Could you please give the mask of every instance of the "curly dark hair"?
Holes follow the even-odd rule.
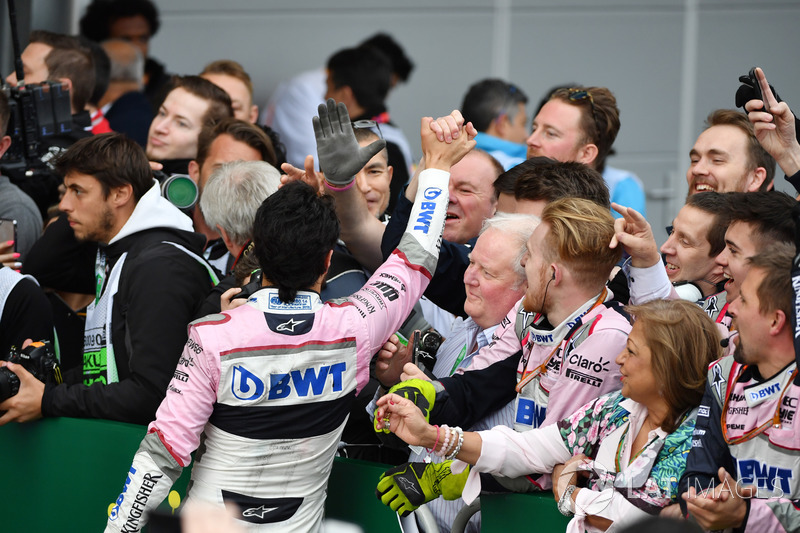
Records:
[[[145,18],[149,26],[151,36],[156,34],[160,26],[159,14],[155,5],[149,0],[94,0],[87,8],[85,13],[80,20],[79,26],[81,34],[91,40],[99,42],[106,40],[110,37],[109,31],[112,23],[118,19],[132,17],[139,15]]]

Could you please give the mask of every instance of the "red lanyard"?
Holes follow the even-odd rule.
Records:
[[[723,432],[723,436],[727,444],[732,445],[742,443],[752,439],[764,431],[771,426],[776,427],[780,427],[780,408],[785,394],[794,380],[798,373],[798,369],[795,369],[780,394],[775,411],[772,417],[760,426],[750,431],[739,437],[733,438],[729,437],[726,423],[728,403],[731,395],[729,390],[722,407],[721,420],[721,427]],[[731,390],[740,377],[744,370],[749,365],[743,365],[739,370],[735,378],[731,383]]]
[[[545,371],[547,366],[553,357],[565,342],[569,342],[572,336],[575,334],[582,324],[582,318],[589,314],[594,308],[603,303],[607,294],[607,290],[605,287],[601,294],[593,304],[582,316],[568,332],[564,340],[557,344],[543,363],[537,366],[529,372],[527,370],[527,365],[529,361],[526,361],[523,370],[522,376],[516,387],[516,392],[520,393],[522,389],[532,380]]]

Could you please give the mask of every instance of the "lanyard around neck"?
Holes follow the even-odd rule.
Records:
[[[516,387],[516,392],[520,393],[523,388],[532,380],[545,371],[548,364],[564,343],[568,343],[572,337],[580,328],[583,325],[582,318],[589,314],[592,310],[604,302],[608,290],[605,287],[601,293],[592,305],[582,316],[578,318],[576,322],[567,333],[563,341],[557,344],[543,362],[529,372],[527,370],[528,359],[524,364],[522,377]]]

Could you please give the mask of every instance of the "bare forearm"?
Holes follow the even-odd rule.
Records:
[[[435,451],[441,454],[446,455],[454,451],[458,443],[458,436],[456,432],[450,428],[446,429],[433,426],[428,426],[423,436],[420,437],[421,443],[420,445],[432,449],[436,446]],[[481,436],[476,432],[463,432],[463,443],[456,458],[467,463],[474,465],[480,457],[482,444]],[[450,436],[447,440],[447,449],[443,449],[445,441],[444,431],[450,431]]]
[[[371,215],[363,195],[354,187],[341,191],[336,191],[325,185],[326,191],[334,197],[336,211],[341,227],[341,232],[340,236],[357,261],[368,270],[373,271],[383,262],[380,247],[381,241],[385,227],[378,219]]]
[[[461,449],[457,456],[458,459],[472,465],[476,464],[481,455],[482,439],[480,435],[476,432],[464,432],[464,441]]]

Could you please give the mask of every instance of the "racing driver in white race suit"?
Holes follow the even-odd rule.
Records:
[[[422,148],[426,163],[407,230],[396,250],[357,293],[337,301],[322,304],[318,292],[340,229],[329,196],[320,197],[305,183],[290,183],[264,201],[254,223],[255,250],[263,272],[263,287],[239,308],[192,322],[184,351],[164,399],[139,448],[107,522],[106,532],[137,532],[145,525],[148,512],[159,506],[205,436],[192,473],[188,499],[220,504],[235,503],[239,509],[237,518],[253,530],[319,532],[322,524],[327,479],[352,401],[368,380],[370,360],[401,324],[427,286],[437,260],[448,201],[449,169],[474,146],[475,129],[468,123],[450,144],[438,141],[430,126],[431,118],[421,120]],[[345,105],[329,100],[314,120],[320,162],[328,187],[360,194],[352,186],[355,173],[384,146],[382,140],[362,148],[355,140]]]

